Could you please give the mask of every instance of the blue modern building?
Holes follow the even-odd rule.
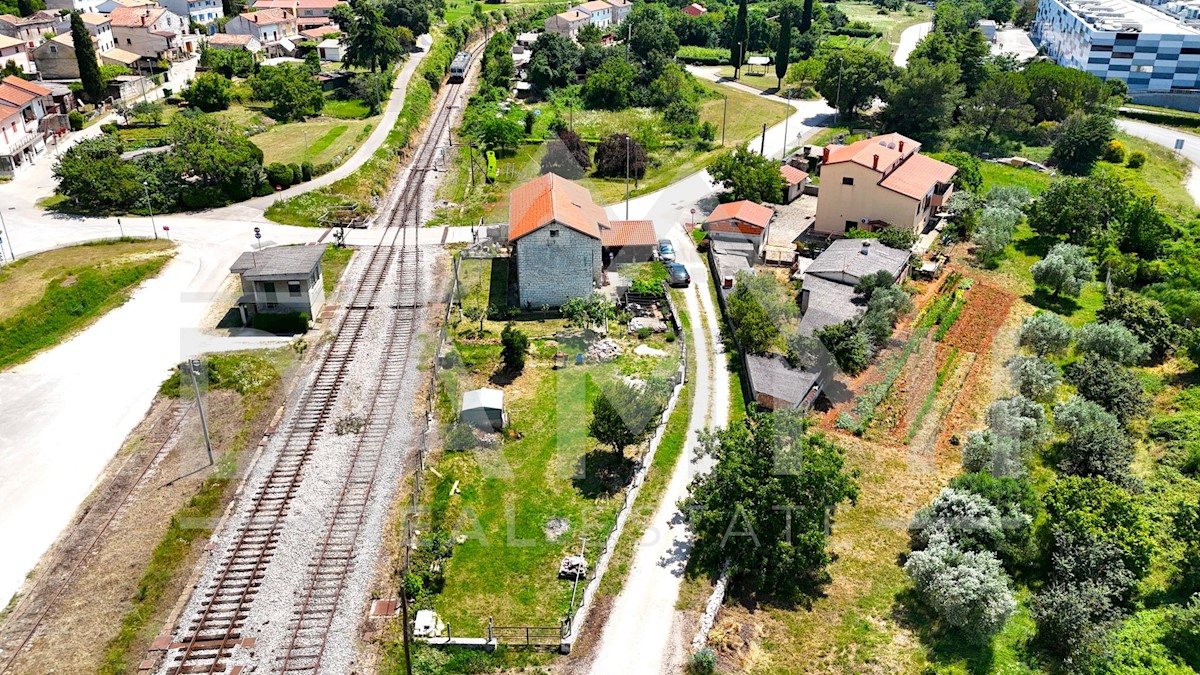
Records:
[[[1133,0],[1041,0],[1031,34],[1033,42],[1060,65],[1080,69],[1106,79],[1116,78],[1126,82],[1131,93],[1200,90],[1200,30],[1185,20]]]

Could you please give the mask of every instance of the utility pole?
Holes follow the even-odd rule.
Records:
[[[789,144],[788,125],[792,111],[790,104],[790,98],[791,90],[789,89],[786,96],[786,104],[784,126],[784,140],[782,154],[783,159],[787,159],[788,148]]]
[[[307,130],[302,128],[303,137],[305,148],[305,152],[304,156],[305,158],[305,162],[310,162],[309,151],[309,147],[307,139]]]
[[[148,189],[148,181],[143,181],[143,185],[148,209],[152,225],[152,229],[154,234],[154,239],[158,240],[158,234],[154,218],[152,206]]]
[[[629,220],[629,191],[630,169],[630,151],[631,141],[630,136],[626,133],[626,161],[625,200],[626,204],[625,213],[625,219]]]
[[[767,124],[763,122],[762,129],[762,135],[760,149],[760,155],[763,155],[765,158],[765,136],[767,128]]]
[[[409,618],[407,591],[407,569],[405,569],[401,582],[401,600],[403,628],[403,644],[405,656],[406,670],[406,675],[412,675],[412,661],[410,647]]]
[[[191,359],[187,365],[180,368],[186,369],[190,374],[196,399],[196,404],[198,408],[203,433],[209,462],[209,467],[213,465],[214,461],[210,438],[204,409],[202,403],[198,385],[197,374],[202,362],[198,359]]]
[[[835,126],[840,120],[840,89],[842,77],[842,72],[843,60],[841,56],[838,57],[839,65],[838,78],[835,99]]]

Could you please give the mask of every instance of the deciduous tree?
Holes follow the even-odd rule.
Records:
[[[299,120],[318,114],[323,107],[325,99],[320,85],[306,69],[294,64],[283,64],[276,66],[263,66],[250,81],[252,92],[255,99],[272,103],[269,111],[273,118],[283,121]]]
[[[180,92],[181,97],[190,105],[206,112],[213,112],[227,109],[231,101],[231,82],[225,77],[218,73],[212,71],[197,74],[190,84]]]
[[[648,163],[646,152],[640,143],[626,134],[609,134],[597,147],[594,154],[597,175],[607,177],[624,177],[628,171],[630,178],[637,180],[644,176]]]
[[[719,197],[725,201],[748,200],[757,202],[780,203],[786,183],[780,172],[778,162],[753,152],[743,146],[719,155],[708,168],[713,180],[727,189]]]
[[[852,116],[885,93],[883,83],[897,71],[889,57],[877,51],[860,48],[847,48],[826,59],[821,74],[816,83],[816,90],[828,101],[834,102],[841,116]]]
[[[1141,365],[1149,358],[1150,346],[1140,340],[1127,328],[1119,322],[1104,322],[1085,325],[1079,332],[1076,349],[1081,353],[1090,353],[1127,366]]]
[[[1081,360],[1071,364],[1066,370],[1067,381],[1075,386],[1081,396],[1096,403],[1113,414],[1124,423],[1145,414],[1149,408],[1149,403],[1146,398],[1140,381],[1125,368],[1118,364],[1089,353]]]
[[[1149,345],[1151,357],[1157,360],[1168,354],[1180,336],[1180,328],[1172,323],[1171,318],[1164,305],[1156,300],[1144,297],[1127,289],[1117,289],[1105,296],[1103,304],[1096,317],[1100,321],[1118,321],[1127,328],[1144,344]]]
[[[910,59],[907,66],[896,75],[883,83],[884,95],[887,105],[878,117],[885,131],[898,131],[926,142],[935,141],[949,126],[951,117],[963,97],[964,89],[959,83],[960,73],[958,66],[954,62],[933,63],[924,59]]]

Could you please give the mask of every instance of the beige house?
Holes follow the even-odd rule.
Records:
[[[15,63],[18,68],[25,73],[29,73],[33,72],[33,67],[31,62],[25,49],[25,43],[18,39],[4,35],[0,35],[0,68],[4,67],[10,62]]]
[[[893,133],[862,140],[847,146],[828,146],[824,149],[820,174],[820,186],[813,232],[819,235],[840,235],[854,228],[873,230],[889,225],[919,232],[930,218],[953,194],[952,179],[957,169],[953,166],[919,154],[920,144],[912,139]]]
[[[275,43],[282,39],[297,35],[297,28],[296,17],[289,10],[273,8],[252,12],[243,13],[228,22],[225,27],[226,33],[252,35],[263,44],[268,45]]]
[[[11,37],[22,41],[28,49],[32,49],[46,41],[45,34],[58,35],[70,29],[70,20],[68,14],[61,14],[57,11],[42,10],[23,18],[8,14],[0,14],[0,35]]]
[[[116,46],[126,51],[136,53],[148,62],[153,62],[182,52],[185,47],[183,36],[188,26],[186,19],[161,7],[153,6],[141,7],[116,7],[109,14]]]
[[[545,20],[544,25],[547,32],[556,33],[574,39],[581,28],[591,22],[591,15],[577,9],[573,9],[550,16]]]

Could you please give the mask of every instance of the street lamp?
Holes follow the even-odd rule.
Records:
[[[188,363],[179,365],[181,370],[190,374],[196,399],[196,404],[198,408],[203,433],[210,467],[214,462],[212,449],[203,406],[198,385],[197,376],[201,367],[201,361],[198,359],[191,359]]]
[[[835,97],[835,125],[840,121],[840,90],[842,75],[843,60],[840,55],[838,58],[839,65],[837,87]]]
[[[143,181],[143,184],[148,210],[150,217],[155,240],[158,240],[158,234],[154,218],[148,187],[148,181]]]

